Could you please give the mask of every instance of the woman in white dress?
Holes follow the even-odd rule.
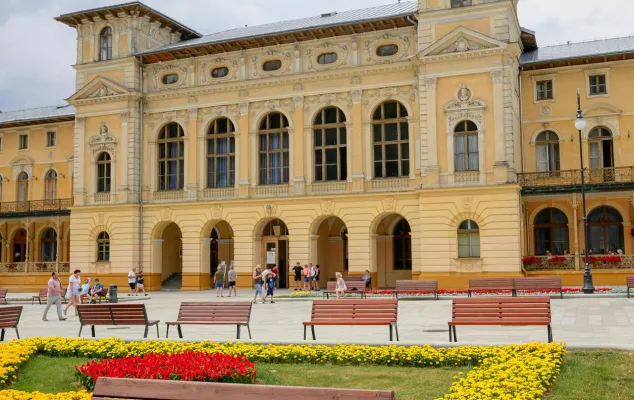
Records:
[[[81,288],[80,284],[81,280],[80,275],[79,275],[81,271],[77,269],[72,274],[69,279],[69,283],[67,291],[67,296],[70,300],[68,304],[64,310],[64,315],[67,315],[67,311],[71,306],[75,306],[75,316],[77,316],[77,310],[76,305],[82,303],[80,298],[81,294]]]

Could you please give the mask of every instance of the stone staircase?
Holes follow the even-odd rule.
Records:
[[[166,279],[162,283],[162,287],[161,291],[166,292],[175,292],[179,291],[182,287],[182,273],[175,273],[171,275]]]

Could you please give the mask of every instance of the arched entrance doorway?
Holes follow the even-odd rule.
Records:
[[[346,276],[348,272],[348,232],[345,223],[338,217],[331,216],[326,218],[320,222],[317,221],[311,233],[311,261],[320,266],[321,276],[320,283],[320,287],[325,288],[328,280],[335,278],[335,273],[340,272]]]
[[[52,228],[47,228],[42,234],[41,238],[40,247],[40,261],[47,262],[53,262],[57,261],[57,232]]]
[[[219,266],[224,263],[228,268],[234,260],[234,246],[233,231],[230,225],[225,221],[220,221],[214,224],[210,223],[208,227],[204,232],[203,245],[208,248],[202,251],[208,251],[209,257],[209,265],[212,282],[213,282],[213,277]],[[208,247],[204,244],[208,241]]]
[[[11,257],[12,257],[12,262],[26,262],[26,245],[27,241],[26,234],[26,229],[20,229],[16,231],[13,237],[13,243],[12,247],[13,249]]]
[[[412,265],[411,228],[408,222],[401,216],[397,214],[391,214],[382,218],[377,225],[374,234],[374,252],[373,256],[375,263],[377,275],[377,285],[381,288],[387,288],[394,287],[396,280],[402,280],[411,279],[412,275]]]
[[[283,221],[279,219],[274,219],[265,224],[261,232],[261,255],[259,263],[266,268],[272,269],[277,264],[279,272],[279,276],[278,283],[280,288],[288,288],[288,271],[289,267],[288,260],[288,246],[289,240],[287,227]]]
[[[154,259],[154,268],[156,272],[160,271],[162,275],[162,284],[164,289],[180,290],[182,286],[182,234],[180,228],[176,223],[171,222],[164,225],[163,229],[156,232],[154,243],[155,248]]]

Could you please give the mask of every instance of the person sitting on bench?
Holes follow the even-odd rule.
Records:
[[[92,292],[91,303],[96,303],[96,300],[104,294],[104,286],[100,281],[98,278],[95,278],[95,283],[92,289]]]
[[[339,299],[341,294],[341,297],[345,297],[345,293],[347,289],[347,287],[344,279],[343,278],[341,273],[337,272],[336,274],[337,282],[335,292],[337,299]]]

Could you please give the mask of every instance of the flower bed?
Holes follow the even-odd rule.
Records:
[[[256,377],[255,365],[247,360],[245,356],[234,356],[218,353],[196,352],[189,350],[179,354],[148,354],[141,356],[131,356],[120,358],[91,361],[76,368],[80,383],[89,390],[93,390],[98,377],[103,377],[148,379],[167,380],[237,383],[253,383]]]
[[[476,367],[454,383],[444,400],[470,399],[476,400],[501,399],[541,399],[558,374],[565,351],[561,344],[532,344],[508,346],[469,346],[450,348],[433,348],[429,346],[386,346],[376,347],[357,345],[324,346],[320,345],[263,345],[252,343],[219,343],[206,341],[195,343],[164,341],[146,341],[128,342],[118,339],[91,340],[54,338],[31,338],[0,344],[0,383],[11,381],[20,365],[34,355],[73,356],[108,359],[149,354],[183,354],[189,352],[216,353],[245,357],[252,362],[329,364],[346,365],[394,365],[410,367],[445,367],[471,366]],[[86,392],[74,392],[56,395],[47,395],[0,389],[0,399],[15,400],[90,400],[90,394]]]

